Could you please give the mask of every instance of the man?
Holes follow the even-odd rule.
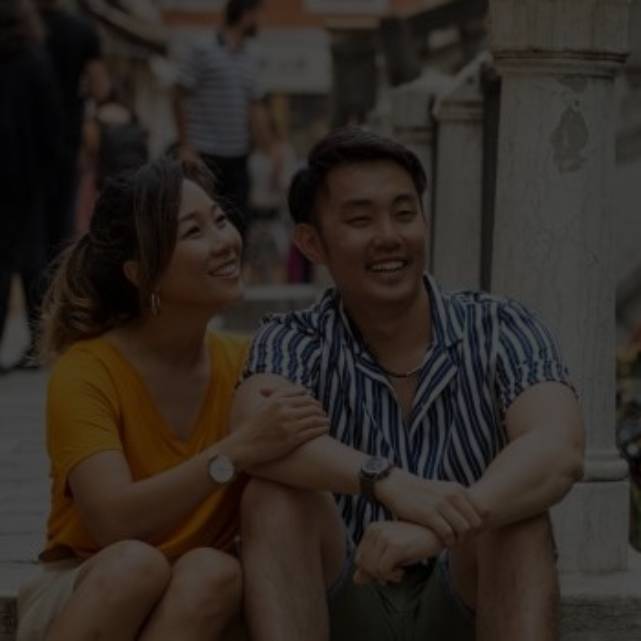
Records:
[[[330,419],[331,435],[311,441],[275,464],[248,470],[254,477],[243,498],[242,548],[248,622],[255,640],[344,639],[460,639],[550,641],[557,638],[558,586],[547,509],[565,494],[582,473],[583,431],[579,408],[554,341],[544,326],[518,303],[483,294],[444,294],[424,271],[428,221],[423,209],[426,176],[416,156],[398,144],[354,128],[333,132],[312,150],[307,165],[294,179],[289,195],[297,245],[312,262],[327,265],[336,285],[314,308],[267,319],[254,340],[243,383],[237,393],[234,425],[255,411],[267,389],[293,383],[304,386],[321,402]],[[332,500],[322,491],[335,493],[342,520]]]
[[[47,215],[47,233],[48,259],[52,260],[73,235],[75,202],[78,182],[78,155],[82,141],[82,130],[85,114],[85,104],[88,96],[98,102],[108,95],[110,87],[107,70],[102,57],[101,44],[96,30],[90,21],[67,11],[59,0],[38,0],[39,10],[46,29],[46,45],[52,61],[62,98],[64,118],[63,123],[64,153],[57,172],[56,190],[50,199]]]
[[[174,97],[174,109],[180,155],[186,160],[202,159],[216,176],[218,192],[236,212],[246,214],[249,188],[247,161],[252,134],[258,143],[272,147],[267,118],[261,101],[263,94],[258,82],[255,60],[246,49],[246,41],[257,33],[262,0],[230,0],[225,7],[223,29],[214,35],[207,44],[193,47],[180,65],[177,85]],[[277,155],[277,148],[273,145],[273,153]]]

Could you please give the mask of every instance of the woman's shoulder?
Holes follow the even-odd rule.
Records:
[[[215,331],[210,330],[207,335],[208,340],[214,364],[218,370],[222,367],[227,367],[232,369],[234,373],[241,369],[244,364],[247,357],[252,339],[252,335],[245,335],[238,333]]]
[[[50,388],[57,385],[75,385],[79,383],[94,383],[104,388],[107,382],[111,388],[116,356],[110,344],[102,337],[79,341],[73,344],[62,353],[53,364],[49,381]]]

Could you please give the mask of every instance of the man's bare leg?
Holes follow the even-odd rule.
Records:
[[[476,540],[461,548],[450,552],[450,572],[454,588],[467,604],[477,610],[477,641],[557,641],[559,634],[559,587],[554,555],[552,532],[549,517],[546,515],[481,534]]]
[[[254,479],[245,491],[242,507],[242,558],[245,592],[245,613],[252,641],[328,641],[329,629],[326,590],[339,576],[346,555],[345,530],[333,498],[329,495],[300,491],[269,482]]]

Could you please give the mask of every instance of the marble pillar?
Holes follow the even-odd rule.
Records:
[[[437,145],[435,199],[435,209],[432,219],[433,241],[433,272],[440,284],[450,291],[467,289],[476,290],[481,289],[482,242],[483,98],[480,87],[480,68],[476,68],[471,76],[462,78],[455,88],[439,99],[434,112],[437,123]]]
[[[627,468],[615,449],[614,365],[615,339],[611,193],[610,186],[614,163],[615,98],[613,89],[614,79],[626,59],[628,32],[628,2],[624,0],[490,0],[491,48],[502,82],[492,281],[492,291],[517,298],[537,312],[556,333],[581,397],[587,433],[585,477],[554,512],[562,569],[569,572],[602,573],[626,570],[627,562],[628,499]]]

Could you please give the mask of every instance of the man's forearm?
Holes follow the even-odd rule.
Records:
[[[359,470],[367,455],[343,444],[328,436],[322,436],[302,446],[286,457],[271,463],[253,468],[248,472],[255,476],[298,488],[319,491],[328,491],[340,494],[359,494]]]
[[[562,498],[582,475],[582,455],[580,450],[570,444],[564,445],[560,444],[556,435],[551,430],[546,436],[538,432],[532,432],[513,441],[495,458],[482,477],[469,491],[472,499],[482,510],[485,516],[485,527],[492,528],[516,522],[543,513]]]

